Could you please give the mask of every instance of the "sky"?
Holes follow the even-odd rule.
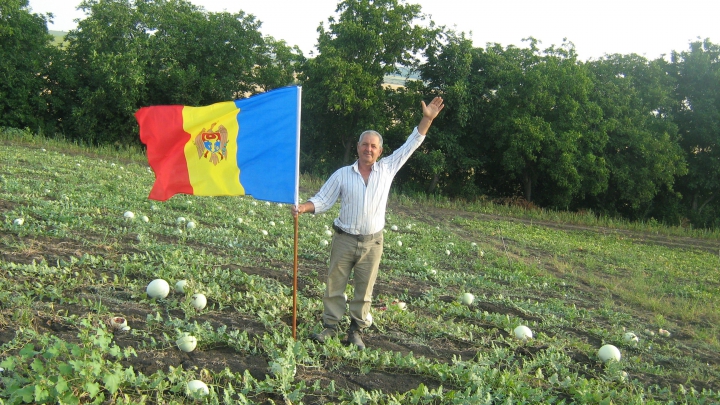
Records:
[[[475,47],[485,48],[488,43],[526,47],[522,39],[532,36],[541,42],[541,48],[562,44],[565,38],[574,44],[580,60],[598,59],[607,54],[638,54],[650,59],[669,56],[671,52],[688,50],[690,41],[709,38],[715,44],[720,43],[720,0],[607,0],[603,1],[571,0],[411,0],[412,4],[420,4],[424,13],[429,15],[436,24],[469,34]],[[260,32],[285,41],[290,45],[298,45],[306,56],[316,51],[317,27],[336,14],[338,0],[189,0],[194,4],[202,7],[211,12],[237,12],[241,10],[256,17],[262,24]],[[54,13],[53,23],[47,25],[50,30],[67,31],[76,27],[75,19],[82,19],[86,15],[76,9],[81,0],[28,0],[32,13]]]

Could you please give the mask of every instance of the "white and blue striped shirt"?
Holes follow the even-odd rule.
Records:
[[[385,225],[386,206],[392,181],[397,173],[412,154],[421,144],[425,137],[419,133],[416,127],[404,144],[390,155],[375,162],[372,169],[366,185],[359,170],[357,160],[353,165],[342,167],[332,174],[316,195],[308,200],[314,204],[316,214],[329,210],[340,197],[341,204],[339,217],[334,220],[334,224],[349,234],[364,235],[373,234],[382,230]]]

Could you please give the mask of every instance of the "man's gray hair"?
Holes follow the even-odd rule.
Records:
[[[359,138],[358,143],[359,145],[362,141],[364,136],[368,134],[376,135],[379,139],[379,147],[382,148],[383,146],[383,138],[381,134],[376,131],[372,130],[367,130],[363,132],[362,132]]]

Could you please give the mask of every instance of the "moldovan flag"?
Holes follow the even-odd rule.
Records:
[[[251,195],[256,199],[281,203],[298,203],[301,86],[291,86],[274,90],[244,99],[217,103],[209,106],[197,107],[173,105],[142,107],[135,115],[140,127],[140,139],[147,147],[148,161],[157,178],[149,194],[150,199],[163,201],[179,193],[204,196]]]

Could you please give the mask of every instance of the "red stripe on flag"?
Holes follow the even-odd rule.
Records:
[[[155,200],[164,201],[178,193],[193,194],[193,189],[190,183],[187,163],[184,150],[185,146],[192,136],[183,130],[183,106],[177,105],[163,106],[144,107],[137,111],[135,115],[140,127],[140,139],[147,147],[148,162],[156,174],[156,180],[148,198]]]

